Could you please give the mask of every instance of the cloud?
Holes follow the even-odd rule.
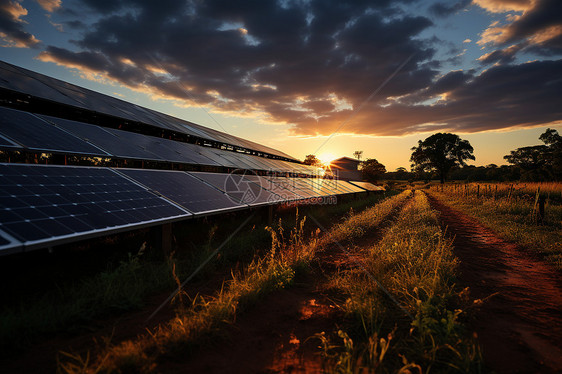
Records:
[[[102,7],[102,2],[87,0],[91,9],[99,11],[100,20],[85,31],[83,38],[74,42],[79,51],[50,46],[40,54],[39,59],[74,68],[158,97],[212,106],[214,111],[236,114],[258,113],[273,122],[285,122],[296,125],[320,121],[323,125],[341,121],[346,111],[333,103],[334,94],[352,106],[358,106],[404,61],[411,59],[384,89],[384,95],[399,96],[426,86],[436,73],[428,64],[435,52],[428,41],[414,39],[419,33],[432,25],[429,19],[419,16],[402,15],[390,18],[385,15],[388,10],[382,2],[377,3],[378,8],[371,8],[369,4],[351,7],[338,1],[287,2],[282,6],[276,1],[258,1],[249,5],[219,1],[196,2],[192,3],[117,1]],[[257,42],[248,43],[248,36]]]
[[[170,0],[151,2],[136,0],[99,1],[83,0],[96,20],[94,24],[72,23],[82,28],[80,40],[73,40],[74,50],[49,45],[37,58],[77,70],[87,78],[123,85],[158,99],[168,99],[181,106],[206,105],[214,111],[231,115],[260,117],[265,123],[290,123],[292,134],[302,136],[329,135],[343,123],[347,123],[340,131],[347,133],[378,135],[401,135],[419,132],[444,130],[468,132],[537,125],[560,120],[562,116],[557,100],[561,91],[561,61],[540,61],[519,65],[512,65],[521,41],[506,45],[481,57],[481,63],[502,63],[481,73],[471,70],[440,73],[435,49],[444,43],[435,38],[425,40],[419,36],[434,25],[430,19],[397,11],[391,1],[348,3],[334,0],[233,2],[224,0],[181,2]],[[406,61],[402,69],[358,112],[364,101]],[[521,21],[540,6],[536,4],[519,17],[511,17],[511,24]],[[484,4],[492,9],[501,9],[507,2],[490,1]],[[499,24],[490,27],[506,27]]]
[[[516,55],[523,47],[523,45],[516,44],[503,49],[498,49],[480,56],[477,60],[484,64],[495,63],[503,63],[501,64],[508,63],[514,61]]]
[[[532,8],[533,4],[536,0],[473,0],[474,3],[490,12],[495,13],[502,13],[512,11],[526,11]]]
[[[39,5],[48,12],[51,13],[56,10],[60,8],[62,4],[62,0],[36,0]]]
[[[21,18],[26,16],[29,12],[19,2],[8,0],[0,0],[0,37],[4,43],[1,47],[10,47],[25,48],[37,46],[40,41],[33,35],[25,31],[24,26],[26,22]]]
[[[562,10],[562,3],[558,0],[513,1],[485,0],[474,0],[477,4],[491,11],[496,12],[523,11],[522,15],[518,16],[508,15],[506,24],[493,23],[482,33],[481,38],[477,43],[481,45],[502,45],[520,43],[520,51],[525,47],[531,47],[534,52],[546,55],[562,54],[562,18],[559,14]]]

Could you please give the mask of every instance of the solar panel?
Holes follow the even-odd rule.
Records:
[[[384,191],[384,188],[380,186],[377,186],[373,184],[368,182],[356,181],[350,181],[350,183],[365,190],[372,191]]]
[[[259,176],[250,172],[251,173],[245,173],[243,179],[258,185],[264,190],[260,196],[262,196],[261,201],[266,201],[269,203],[275,203],[288,202],[302,199],[302,197],[295,194],[273,183],[262,176]],[[260,201],[255,202],[260,204]]]
[[[145,186],[151,190],[180,205],[197,215],[218,213],[230,210],[235,210],[246,207],[246,206],[228,197],[227,195],[187,173],[178,171],[133,169],[117,169],[121,173]]]
[[[38,117],[32,114],[25,112],[8,108],[0,107],[0,133],[6,137],[15,141],[30,149],[51,152],[71,153],[95,155],[100,156],[107,156],[107,154],[93,145],[79,139],[65,131],[58,128]]]
[[[172,162],[209,165],[217,165],[215,162],[194,152],[193,148],[189,147],[184,143],[156,137],[113,129],[105,129],[120,138],[124,139],[128,142],[135,145],[140,148],[157,156],[161,159]]]
[[[22,148],[22,147],[9,139],[5,137],[0,134],[0,148],[6,148],[10,149],[15,148]]]
[[[118,133],[113,133],[99,126],[63,119],[41,115],[40,117],[45,119],[53,123],[57,126],[77,136],[82,139],[94,144],[115,157],[162,161],[164,159],[142,148],[135,144],[128,141],[128,137],[131,133],[119,130],[114,130]]]
[[[313,182],[311,178],[292,178],[297,187],[308,188],[310,188],[315,194],[315,196],[326,196],[333,195],[336,193],[334,193],[330,190],[323,188],[322,188],[317,184]]]
[[[189,172],[189,174],[199,179],[228,196],[231,200],[246,204],[249,201],[253,202],[254,200],[258,198],[262,191],[260,187],[256,185],[247,186],[246,184],[241,184],[241,176],[236,174],[197,172]]]
[[[166,200],[151,193],[141,186],[107,168],[13,164],[0,164],[0,228],[25,244],[26,248],[32,248],[41,244],[80,239],[97,233],[169,221],[190,217],[189,213]]]
[[[339,183],[339,181],[335,180],[319,178],[312,178],[312,181],[320,186],[325,189],[329,189],[334,195],[339,194],[343,194],[352,193],[352,190],[348,189],[345,188],[343,184]]]
[[[291,187],[289,184],[285,184],[285,178],[279,178],[265,177],[259,176],[262,180],[261,185],[278,195],[285,201],[290,201],[301,200],[306,197],[304,193],[299,194],[296,189]]]
[[[314,191],[313,191],[311,187],[303,186],[297,183],[294,178],[278,177],[273,177],[267,176],[266,179],[279,186],[292,192],[301,197],[306,198],[316,197],[319,195]]]
[[[69,97],[59,92],[31,76],[27,73],[28,71],[0,61],[0,87],[27,94],[32,94],[37,97],[50,100],[69,105],[76,106],[80,106],[81,104]]]
[[[252,165],[243,161],[242,157],[238,154],[234,152],[216,149],[213,149],[213,153],[214,152],[219,155],[222,159],[226,160],[226,162],[231,168],[240,169],[254,169],[256,168]]]
[[[272,154],[292,159],[289,155],[269,147],[241,138],[157,112],[84,88],[0,61],[0,87],[49,100],[114,116],[130,119],[165,129],[184,133],[217,142],[224,143]]]

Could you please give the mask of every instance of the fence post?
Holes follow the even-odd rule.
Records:
[[[545,212],[545,198],[542,196],[540,196],[539,199],[539,210],[537,219],[538,223],[538,224],[542,225],[543,223]]]

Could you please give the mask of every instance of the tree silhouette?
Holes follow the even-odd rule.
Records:
[[[376,182],[380,177],[386,173],[386,169],[384,165],[380,163],[375,159],[367,159],[361,163],[361,167],[362,175],[363,179],[372,182]]]
[[[517,166],[522,172],[522,179],[529,180],[547,180],[549,179],[562,180],[562,138],[556,130],[549,128],[538,138],[546,144],[544,145],[521,147],[514,150],[504,157],[508,162]]]
[[[458,135],[449,133],[437,133],[423,140],[418,141],[418,146],[411,149],[413,152],[410,159],[414,171],[421,172],[429,172],[436,171],[439,175],[441,183],[444,183],[448,173],[455,167],[466,165],[465,160],[475,160],[473,153],[473,148],[467,140],[462,140]]]
[[[311,155],[306,155],[305,159],[303,163],[307,165],[316,166],[322,166],[322,162],[313,154],[309,154]]]

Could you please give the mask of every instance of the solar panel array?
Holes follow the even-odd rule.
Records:
[[[0,250],[2,254],[51,246],[75,240],[205,215],[236,211],[247,208],[342,194],[348,183],[340,181],[331,181],[320,189],[314,185],[321,181],[308,178],[263,177],[251,174],[230,174],[138,169],[121,169],[90,167],[17,164],[1,163],[0,171]]]
[[[110,128],[44,115],[38,115],[14,109],[0,107],[0,149],[13,149],[22,148],[31,151],[114,158],[181,163],[191,165],[222,167],[233,169],[258,170],[313,175],[319,172],[318,168],[280,160],[266,158],[208,147]]]
[[[261,157],[235,151],[203,146],[66,119],[0,107],[0,151],[58,154],[195,165],[197,170],[218,170],[229,173],[100,167],[0,163],[0,254],[22,252],[153,225],[158,225],[197,217],[289,202],[303,203],[307,200],[363,192],[365,187],[346,182],[317,178],[318,168],[278,159]],[[187,122],[7,64],[0,62],[0,89],[22,92],[75,107],[133,120],[240,147],[289,158],[285,154],[257,144]]]
[[[215,130],[208,128],[139,106],[131,103],[55,79],[29,70],[0,61],[0,88],[14,91],[59,103],[91,111],[146,124],[157,128],[164,129],[197,137],[211,141],[257,151],[293,160],[294,158],[284,153],[270,147]]]

